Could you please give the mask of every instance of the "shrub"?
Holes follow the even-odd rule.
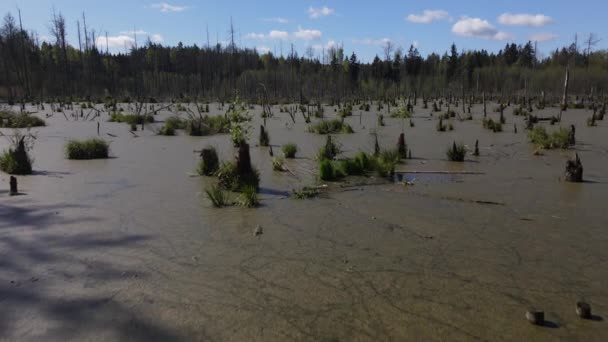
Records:
[[[356,175],[362,175],[365,171],[358,162],[354,159],[347,159],[339,161],[338,169],[339,175],[343,176]]]
[[[110,117],[110,122],[126,123],[132,126],[135,125],[140,125],[144,123],[153,123],[155,118],[151,115],[144,115],[128,114],[112,113]]]
[[[243,190],[247,186],[253,186],[257,189],[259,185],[259,172],[253,168],[249,173],[239,174],[236,163],[226,162],[221,165],[217,172],[220,187],[231,191],[238,192]]]
[[[344,133],[349,134],[354,132],[351,126],[343,121],[338,119],[333,119],[335,120],[321,121],[316,124],[309,127],[309,131],[313,133],[322,134],[320,135],[329,134]]]
[[[440,132],[444,132],[446,130],[446,126],[444,125],[443,124],[443,119],[441,116],[436,126],[436,130]]]
[[[45,126],[45,121],[35,116],[27,114],[22,114],[11,112],[0,112],[0,128],[23,128],[40,127]]]
[[[80,160],[99,159],[103,159],[108,158],[109,154],[109,143],[102,139],[96,138],[84,140],[83,141],[75,140],[70,140],[66,145],[65,149],[67,158],[71,160]]]
[[[487,129],[491,130],[494,132],[502,132],[502,123],[494,120],[490,118],[488,119],[483,119],[483,127]]]
[[[333,142],[332,137],[328,135],[327,137],[325,146],[320,149],[318,155],[317,154],[317,159],[321,160],[326,159],[333,160],[337,155],[341,153],[341,148],[338,143]]]
[[[391,113],[391,118],[409,118],[411,115],[409,111],[408,111],[406,107],[401,107]]]
[[[372,163],[369,156],[364,152],[359,152],[355,155],[354,159],[359,166],[362,170],[367,170],[371,169],[372,165]]]
[[[466,149],[464,145],[462,144],[457,144],[454,141],[452,147],[447,150],[446,154],[449,160],[452,161],[459,162],[463,162],[465,158],[466,154]]]
[[[385,150],[381,152],[380,151],[379,155],[374,158],[373,168],[380,176],[385,177],[389,176],[393,174],[396,166],[400,161],[400,157],[397,150]]]
[[[324,181],[331,181],[335,179],[336,174],[333,165],[331,161],[327,159],[323,159],[319,161],[319,178]]]
[[[227,197],[223,190],[218,186],[212,186],[212,187],[205,190],[206,193],[208,197],[211,201],[214,207],[219,208],[229,205]]]
[[[284,164],[284,159],[281,157],[274,157],[272,160],[273,170],[276,171],[285,171]]]
[[[27,175],[32,173],[32,164],[33,162],[29,155],[29,152],[33,146],[33,141],[35,140],[35,136],[29,133],[23,134],[16,129],[14,135],[8,138],[12,146],[0,155],[0,170],[1,170],[9,174],[20,175]],[[0,131],[0,135],[3,135]]]
[[[551,149],[556,148],[565,149],[570,146],[571,139],[571,135],[570,130],[564,128],[560,128],[556,131],[549,135],[546,130],[543,126],[536,126],[529,134],[528,136],[531,142],[541,148],[546,149]]]
[[[297,145],[292,143],[289,143],[282,146],[282,151],[285,157],[286,158],[290,159],[295,158],[295,156],[297,152]]]
[[[216,151],[214,147],[207,147],[200,152],[201,159],[198,166],[197,171],[199,175],[210,176],[214,175],[217,171],[219,167],[219,159]]]
[[[257,194],[257,187],[252,185],[248,185],[243,187],[242,192],[237,202],[239,206],[247,208],[253,208],[259,206],[259,200]]]

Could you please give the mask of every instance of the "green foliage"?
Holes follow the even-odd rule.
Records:
[[[319,178],[324,181],[331,181],[336,179],[336,173],[333,164],[330,160],[326,159],[321,159],[319,162]]]
[[[285,171],[284,165],[284,161],[283,157],[277,156],[279,157],[274,157],[272,160],[273,170],[276,171],[281,171],[279,172]]]
[[[308,199],[317,197],[319,193],[319,190],[315,188],[305,186],[305,187],[302,188],[297,190],[295,188],[293,191],[293,195],[295,199],[300,199],[300,200],[304,199]]]
[[[543,126],[536,126],[528,135],[530,142],[541,148],[546,149],[552,149],[556,148],[561,149],[567,149],[570,145],[571,139],[570,134],[570,130],[564,128],[560,128],[554,132],[550,135]]]
[[[209,146],[202,150],[200,155],[201,159],[198,164],[197,171],[199,175],[210,176],[215,174],[219,168],[219,159],[216,151],[214,147]]]
[[[296,154],[298,149],[296,144],[292,143],[289,143],[282,146],[282,151],[285,157],[286,158],[290,159],[295,158]]]
[[[462,144],[456,144],[456,142],[453,142],[453,145],[447,150],[446,154],[448,158],[448,160],[458,162],[463,162],[465,158],[466,154],[466,149],[464,145]]]
[[[341,148],[339,144],[333,141],[332,137],[328,135],[326,140],[326,144],[320,149],[317,155],[317,159],[320,160],[327,159],[331,160],[335,159],[336,156],[341,153]]]
[[[257,189],[259,186],[259,172],[253,168],[251,172],[244,174],[239,174],[236,163],[226,162],[221,165],[216,174],[218,176],[219,182],[220,187],[231,191],[238,192],[242,191],[246,186],[252,186]]]
[[[436,130],[439,132],[444,132],[446,131],[446,127],[443,123],[443,119],[441,116],[436,126]]]
[[[310,132],[323,135],[328,134],[334,134],[341,133],[350,134],[354,132],[351,126],[347,123],[342,120],[338,119],[333,119],[335,120],[321,121],[316,124],[309,127]]]
[[[73,160],[105,159],[109,157],[109,143],[102,139],[96,138],[92,138],[85,140],[71,140],[65,145],[66,158]]]
[[[155,118],[151,115],[145,115],[127,114],[115,113],[117,112],[111,114],[109,122],[126,123],[132,126],[135,125],[140,125],[144,123],[153,123]]]
[[[191,116],[189,120],[186,123],[185,128],[187,133],[191,136],[205,136],[217,134],[229,133],[230,123],[227,117],[223,116],[210,116],[206,115],[201,117],[197,117]]]
[[[401,107],[391,113],[391,118],[409,118],[411,117],[411,113],[408,111],[406,107]]]
[[[237,204],[242,207],[249,208],[253,208],[259,206],[259,201],[257,193],[257,187],[252,185],[244,186],[240,195],[237,201]]]
[[[210,188],[204,190],[211,201],[214,207],[219,208],[229,205],[228,199],[226,194],[223,189],[216,185],[215,185]]]
[[[32,167],[33,161],[29,154],[33,146],[36,136],[28,131],[24,133],[16,128],[11,136],[7,136],[0,132],[0,136],[4,136],[9,142],[11,146],[0,155],[0,170],[1,170],[9,174],[18,175],[28,175],[32,173]]]
[[[502,132],[502,123],[500,122],[495,121],[491,118],[487,118],[489,119],[483,119],[483,127],[494,132]]]
[[[45,126],[45,121],[35,116],[27,114],[22,114],[11,112],[0,112],[0,128],[23,128],[40,127]]]

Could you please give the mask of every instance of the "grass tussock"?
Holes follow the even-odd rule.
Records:
[[[294,189],[293,192],[293,197],[300,200],[307,199],[315,198],[319,195],[319,191],[317,188],[309,187],[305,186],[300,189]]]
[[[272,162],[273,170],[276,171],[282,172],[285,171],[284,162],[284,158],[279,156],[272,158]]]
[[[162,127],[159,132],[159,135],[170,136],[176,135],[175,134],[176,130],[181,129],[185,129],[187,125],[186,121],[176,116],[174,116],[167,119]]]
[[[219,167],[219,158],[216,149],[210,146],[202,150],[200,154],[201,159],[199,162],[197,169],[197,173],[202,176],[212,176],[218,171]]]
[[[257,187],[252,185],[248,185],[243,188],[241,193],[237,201],[238,205],[245,208],[254,208],[259,206],[259,199],[257,193]]]
[[[109,157],[109,143],[102,139],[96,138],[84,140],[71,140],[67,143],[65,147],[66,157],[71,160],[80,160],[101,159],[105,159]]]
[[[466,154],[466,149],[464,145],[462,144],[458,144],[455,142],[453,142],[453,145],[448,149],[446,153],[448,160],[458,162],[463,162],[465,158]]]
[[[218,177],[220,186],[221,188],[235,192],[243,191],[248,186],[252,186],[258,190],[260,178],[259,172],[253,168],[251,172],[244,174],[239,174],[236,163],[231,162],[227,162],[222,164],[216,173]]]
[[[528,135],[530,142],[536,145],[537,147],[545,149],[567,149],[570,145],[571,139],[571,135],[570,130],[562,127],[550,134],[546,130],[543,126],[535,126],[529,133]]]
[[[153,123],[155,118],[151,115],[140,115],[132,114],[112,113],[109,122],[126,123],[132,126],[135,125],[140,125],[146,123]]]
[[[338,119],[333,120],[321,121],[309,127],[309,131],[313,133],[324,135],[329,134],[336,134],[340,133],[349,134],[354,133],[354,131],[350,125],[342,120]]]
[[[391,118],[409,118],[411,117],[411,113],[408,111],[406,107],[401,107],[391,113]]]
[[[230,120],[225,116],[210,116],[206,115],[201,117],[191,117],[186,123],[185,129],[188,135],[193,136],[205,136],[217,134],[225,134],[230,132]]]
[[[208,197],[212,203],[214,207],[219,208],[230,205],[227,195],[223,189],[216,185],[209,188],[205,190],[207,197]]]
[[[495,121],[491,118],[487,118],[489,119],[483,119],[483,127],[494,132],[501,132],[503,131],[502,124],[500,121]]]
[[[298,149],[296,144],[292,143],[289,143],[282,146],[282,151],[286,159],[291,159],[295,158],[296,154]]]
[[[364,152],[359,152],[353,159],[345,159],[337,161],[333,161],[328,159],[323,159],[319,161],[319,178],[324,181],[336,181],[349,176],[363,176],[372,173],[382,177],[387,177],[394,174],[395,168],[401,159],[397,150],[388,150],[380,152],[377,156],[369,155]]]
[[[21,128],[42,127],[46,125],[45,121],[42,119],[33,115],[16,113],[12,112],[0,112],[0,128]]]

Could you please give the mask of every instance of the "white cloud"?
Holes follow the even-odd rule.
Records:
[[[171,5],[165,2],[162,3],[153,4],[152,3],[151,8],[158,9],[162,12],[164,13],[173,12],[180,12],[185,10],[189,7],[183,6]]]
[[[272,22],[281,24],[285,24],[289,23],[288,19],[287,19],[280,17],[276,17],[272,18],[265,18],[261,20],[268,22]]]
[[[412,45],[414,48],[418,48],[419,46],[419,42],[418,40],[414,40],[412,43]]]
[[[149,33],[143,30],[138,30],[134,31],[132,30],[130,31],[121,31],[120,34],[123,35],[131,35],[131,36],[135,34],[138,35],[145,35]]]
[[[265,46],[258,46],[260,47],[256,47],[256,49],[259,53],[264,54],[268,53],[269,51],[270,53],[270,48]]]
[[[339,46],[337,42],[334,40],[329,40],[327,43],[323,44],[317,44],[312,46],[313,49],[318,50],[324,50],[322,49],[328,50],[333,48],[337,48]]]
[[[163,36],[159,34],[154,34],[150,36],[151,41],[154,43],[162,43],[164,40]]]
[[[289,37],[289,33],[285,31],[273,30],[268,33],[269,34],[257,33],[249,33],[244,37],[248,39],[259,40],[265,40],[269,39],[276,40],[287,40]]]
[[[309,7],[308,12],[309,17],[312,19],[316,19],[333,14],[336,10],[329,8],[325,6],[324,6],[320,8]]]
[[[460,36],[469,37],[475,37],[487,39],[500,40],[508,40],[513,38],[509,33],[503,32],[498,30],[486,20],[483,20],[479,18],[475,18],[463,17],[454,24],[452,28],[452,32]]]
[[[295,38],[309,41],[312,40],[317,40],[321,38],[322,36],[322,32],[318,30],[306,29],[302,29],[300,26],[297,31],[293,33]]]
[[[387,38],[375,39],[366,38],[364,39],[354,39],[353,42],[354,44],[365,45],[375,45],[380,46],[384,45],[388,42],[391,42],[391,39]]]
[[[107,42],[105,36],[101,37],[97,37],[96,41],[97,47],[106,47],[106,41],[108,47],[113,48],[122,48],[126,47],[128,48],[132,47],[135,43],[134,38],[126,35],[120,35],[118,36],[107,36]]]
[[[285,40],[289,38],[289,33],[285,31],[283,31],[273,30],[269,32],[268,36],[270,39]]]
[[[450,19],[449,13],[443,10],[424,10],[422,14],[411,14],[406,17],[406,20],[415,23],[427,24],[434,21]]]
[[[558,36],[558,35],[552,33],[544,32],[538,32],[540,33],[535,33],[530,35],[529,39],[532,41],[541,42],[545,42],[554,40],[559,37]]]
[[[540,27],[544,26],[553,22],[553,19],[551,17],[541,14],[535,14],[537,15],[529,14],[517,14],[505,13],[500,15],[498,19],[499,23],[504,25],[521,26],[525,26]]]

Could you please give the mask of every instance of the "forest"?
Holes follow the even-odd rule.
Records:
[[[40,41],[38,33],[25,30],[20,15],[9,13],[4,16],[0,31],[0,102],[85,100],[101,102],[108,98],[154,102],[181,99],[194,99],[204,101],[228,101],[236,94],[250,102],[259,99],[262,84],[273,103],[339,102],[357,98],[380,99],[425,95],[438,97],[465,93],[478,96],[483,92],[496,96],[517,95],[533,97],[541,93],[554,98],[561,95],[565,70],[570,71],[570,94],[584,96],[602,96],[608,87],[608,51],[594,49],[599,41],[594,34],[579,40],[577,35],[571,45],[554,51],[545,57],[539,57],[532,41],[520,46],[510,42],[496,54],[485,50],[461,51],[453,44],[444,54],[432,53],[425,57],[413,45],[405,50],[388,42],[370,64],[360,61],[355,52],[349,54],[340,47],[331,48],[316,57],[311,48],[302,55],[292,48],[286,56],[276,56],[270,52],[262,54],[254,49],[239,47],[232,38],[227,45],[218,44],[164,46],[147,40],[122,53],[111,53],[103,43],[104,37],[87,28],[84,14],[77,22],[78,46],[68,44],[66,18],[53,12],[49,27],[52,42]],[[231,24],[230,30],[234,39],[234,29]]]

